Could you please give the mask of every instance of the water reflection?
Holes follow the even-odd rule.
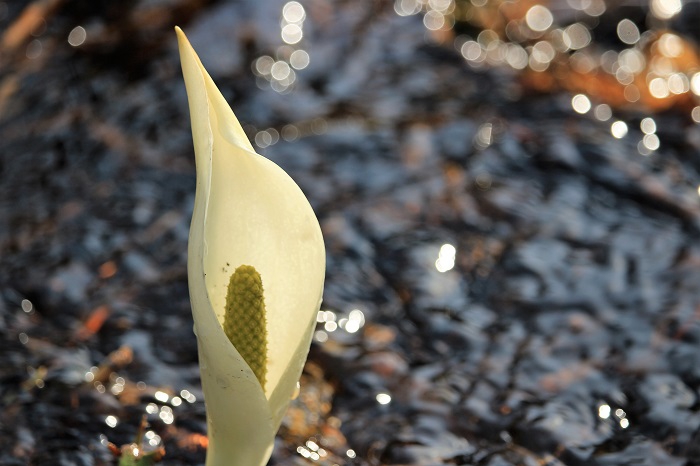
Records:
[[[157,447],[161,442],[161,437],[158,435],[153,431],[149,430],[144,435],[144,437],[148,443],[151,447]]]
[[[573,108],[577,113],[584,114],[588,112],[591,108],[591,103],[589,98],[582,94],[578,94],[573,97],[571,102]]]
[[[347,322],[344,326],[345,330],[349,333],[353,333],[357,332],[360,328],[364,326],[365,320],[364,313],[358,309],[353,309],[355,310],[350,311]]]
[[[283,45],[278,47],[274,56],[264,55],[253,61],[252,70],[260,78],[259,85],[262,89],[266,83],[275,91],[284,94],[292,90],[297,79],[295,70],[302,70],[310,64],[310,57],[307,51],[294,46],[301,46],[304,36],[303,26],[307,15],[304,8],[299,2],[290,1],[283,6],[281,14],[280,29],[280,35]],[[263,147],[270,145],[263,142]]]
[[[39,39],[34,39],[27,45],[26,52],[26,57],[29,59],[36,59],[40,57],[43,51],[42,43]]]
[[[389,394],[385,393],[380,393],[376,395],[376,400],[379,404],[384,405],[386,405],[390,403],[392,398]]]
[[[292,71],[290,67],[286,62],[282,61],[277,61],[270,67],[270,74],[274,80],[282,81],[290,77]]]
[[[304,50],[296,50],[290,54],[290,64],[294,69],[299,70],[305,69],[309,65],[310,61],[310,57],[308,53]]]
[[[623,121],[619,120],[612,123],[611,128],[611,134],[616,138],[620,139],[626,136],[628,132],[628,125]]]
[[[620,40],[624,43],[630,45],[636,44],[640,38],[640,32],[635,23],[629,19],[625,18],[618,23],[617,28],[617,34]]]
[[[643,138],[642,142],[644,146],[648,149],[652,151],[655,151],[659,149],[660,145],[660,141],[657,135],[655,134],[646,134]]]
[[[696,96],[700,96],[700,72],[695,72],[697,73],[694,73],[690,81],[690,89]]]
[[[120,394],[124,391],[125,383],[126,383],[124,378],[122,377],[115,377],[114,383],[113,384],[110,389],[110,392],[115,396]]]
[[[269,129],[258,132],[254,137],[255,143],[258,147],[263,148],[276,144],[279,140],[279,133],[276,129],[272,128],[267,128]]]
[[[303,32],[300,26],[296,24],[286,24],[282,29],[281,34],[283,41],[289,44],[296,44],[301,41],[303,36]]]
[[[333,332],[338,328],[338,324],[334,321],[327,321],[324,325],[324,329],[328,332],[332,333]]]
[[[24,298],[21,302],[21,307],[24,312],[28,314],[32,313],[34,308],[32,302]]]
[[[180,392],[180,396],[184,399],[190,403],[192,403],[196,402],[196,398],[194,394],[193,394],[187,390],[183,390]]]
[[[282,128],[282,138],[286,141],[290,142],[295,140],[299,138],[299,130],[296,126],[292,125],[287,125]]]
[[[547,30],[552,26],[554,19],[552,14],[549,9],[541,5],[534,5],[526,12],[525,18],[527,26],[532,30],[536,32],[543,32]]]
[[[491,145],[492,141],[493,131],[493,127],[492,123],[486,123],[481,126],[477,132],[475,139],[475,144],[478,148],[484,149]]]
[[[346,315],[339,315],[332,311],[322,310],[317,313],[317,323],[322,324],[322,329],[317,330],[314,335],[315,340],[322,343],[328,340],[328,334],[339,330],[343,330],[350,334],[358,332],[365,324],[365,318],[364,313],[359,309],[353,309]]]
[[[297,447],[297,453],[304,457],[313,461],[317,461],[324,457],[328,455],[327,451],[319,446],[314,440],[308,440],[305,444],[305,446],[301,446]]]
[[[442,273],[446,272],[454,268],[455,262],[456,253],[456,249],[453,245],[449,244],[445,244],[440,247],[438,258],[435,263],[435,266],[438,271]]]
[[[619,408],[617,409],[616,409],[614,413],[616,418],[618,418],[620,427],[624,429],[626,429],[630,424],[629,420],[626,413],[623,409]]]
[[[95,377],[95,373],[96,373],[98,369],[96,366],[92,366],[84,375],[84,380],[89,383],[93,381]]]
[[[441,29],[446,26],[446,19],[444,15],[438,11],[434,10],[430,10],[424,15],[423,20],[425,27],[429,30],[433,31],[437,31]]]
[[[595,107],[594,111],[594,115],[598,120],[603,121],[608,121],[612,116],[612,110],[610,106],[606,104],[600,104]]]
[[[396,0],[394,4],[394,10],[398,15],[403,16],[408,16],[416,14],[421,11],[421,6],[417,0]]]
[[[633,15],[616,19],[615,37],[620,43],[610,46],[592,41],[597,27],[606,23],[598,18],[607,11],[603,0],[567,0],[568,6],[581,14],[571,15],[565,8],[551,9],[546,5],[538,3],[519,8],[512,2],[476,0],[394,0],[394,11],[401,16],[422,14],[425,27],[434,41],[443,42],[453,36],[455,46],[471,67],[476,69],[505,66],[535,74],[528,77],[528,85],[544,91],[551,91],[554,83],[572,92],[582,104],[573,108],[580,113],[587,113],[582,96],[588,98],[592,108],[594,102],[611,106],[656,110],[668,108],[676,103],[675,99],[690,93],[700,96],[700,79],[696,46],[673,32],[665,29],[669,24],[662,24],[682,11],[681,0],[652,0],[646,22]],[[641,144],[647,151],[656,150],[655,138],[651,137]],[[606,122],[612,115],[602,109],[595,117]],[[457,34],[458,30],[475,30],[476,38]],[[693,121],[700,121],[700,110],[694,109],[690,112]],[[624,127],[616,125],[615,137],[624,137]],[[617,5],[611,15],[621,13]],[[629,48],[619,50],[620,44]],[[582,76],[570,76],[575,72]],[[489,146],[488,142],[479,145]]]
[[[158,415],[161,420],[166,424],[172,424],[174,421],[174,416],[172,408],[168,406],[162,406]]]
[[[76,47],[82,45],[85,41],[87,36],[86,31],[82,26],[77,26],[70,31],[68,38],[68,42],[71,46]]]
[[[114,416],[113,415],[109,415],[105,417],[105,422],[109,427],[113,428],[116,427],[118,423],[118,419]]]
[[[681,12],[682,8],[681,0],[651,0],[650,5],[651,13],[657,18],[665,20],[671,19],[674,16]]]
[[[294,1],[290,1],[284,5],[282,12],[283,17],[285,22],[292,24],[297,24],[303,22],[306,17],[305,11],[302,5],[298,2]]]

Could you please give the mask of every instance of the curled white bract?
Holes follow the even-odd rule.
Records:
[[[322,293],[325,270],[325,251],[319,223],[308,201],[298,186],[280,167],[255,152],[233,112],[207,72],[183,32],[176,28],[184,78],[188,96],[196,163],[196,195],[188,246],[188,278],[195,329],[197,335],[202,383],[207,411],[209,445],[206,466],[254,466],[266,464],[271,454],[275,435],[290,399],[293,395],[308,352]],[[262,277],[267,316],[268,345],[267,380],[264,390],[254,374],[224,333],[222,326],[228,281],[235,268],[243,264],[253,265]]]

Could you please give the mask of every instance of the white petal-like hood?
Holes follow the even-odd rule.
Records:
[[[205,69],[182,31],[177,28],[182,66],[189,100],[197,173],[196,197],[188,248],[188,273],[195,328],[198,337],[201,372],[208,418],[209,446],[207,466],[265,464],[270,455],[275,434],[294,391],[307,355],[321,298],[325,269],[325,252],[319,224],[304,194],[289,176],[274,163],[255,153],[237,119]],[[233,271],[242,264],[253,265],[262,277],[267,316],[268,338],[267,382],[264,391],[251,370],[224,333],[222,326],[228,282]]]

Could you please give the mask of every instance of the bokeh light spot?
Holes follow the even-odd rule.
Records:
[[[588,112],[591,108],[591,103],[587,96],[580,94],[576,94],[572,99],[571,103],[573,108],[577,113],[584,114]]]
[[[43,47],[42,42],[38,39],[34,39],[27,45],[26,52],[26,57],[29,59],[36,59],[41,55],[43,51]]]
[[[68,42],[71,46],[76,47],[80,46],[85,42],[86,38],[86,30],[81,26],[77,26],[72,29],[68,36]]]
[[[632,45],[638,42],[640,38],[640,32],[635,23],[630,20],[626,18],[618,22],[617,29],[617,34],[620,40],[625,44]]]
[[[600,104],[595,107],[594,111],[594,115],[597,119],[601,121],[605,121],[609,120],[612,116],[612,110],[610,106],[606,104]]]
[[[394,9],[396,13],[400,16],[407,16],[416,14],[421,11],[421,6],[417,0],[396,0],[394,4]]]
[[[667,57],[674,58],[680,56],[683,51],[683,43],[680,37],[674,34],[670,33],[664,33],[659,39],[657,43],[660,51],[663,55]]]
[[[654,98],[661,99],[668,97],[670,93],[667,82],[665,79],[658,77],[651,80],[648,87],[650,93]]]
[[[655,134],[647,134],[643,137],[642,141],[645,147],[652,151],[658,150],[660,146],[660,141],[657,135]]]
[[[579,50],[589,45],[591,41],[591,34],[587,27],[580,23],[575,23],[565,28],[563,38],[566,41],[568,46],[573,50]]]
[[[593,17],[597,17],[602,15],[607,10],[606,4],[604,0],[590,0],[587,5],[582,10],[587,14]]]
[[[288,44],[296,44],[302,40],[303,34],[302,30],[300,26],[296,24],[287,24],[282,28],[281,32],[281,36],[284,42]]]
[[[303,7],[299,2],[295,1],[291,1],[286,3],[282,11],[283,18],[290,23],[299,23],[305,19],[305,11]]]
[[[682,5],[681,0],[651,0],[650,4],[650,8],[653,16],[660,19],[666,20],[671,18],[677,14],[682,10]]]
[[[430,10],[424,15],[423,22],[426,28],[430,30],[435,31],[440,30],[446,24],[445,17],[440,11]]]
[[[533,5],[527,12],[525,18],[527,24],[533,31],[540,32],[544,32],[552,26],[553,22],[553,16],[550,10],[544,6],[540,5]]]
[[[628,102],[637,102],[641,98],[641,94],[637,86],[631,84],[624,87],[623,94],[625,98]]]
[[[283,80],[289,77],[291,71],[290,67],[286,62],[282,61],[277,61],[271,66],[270,71],[271,76],[275,79],[279,81]]]
[[[700,123],[700,106],[697,106],[693,108],[691,112],[691,116],[692,120],[696,123]]]
[[[684,73],[675,73],[668,77],[667,82],[668,87],[670,92],[677,95],[682,94],[686,92],[690,89],[690,85],[689,81],[687,77]]]
[[[653,118],[649,117],[645,117],[647,118],[642,119],[640,123],[640,128],[644,134],[651,134],[655,133],[657,128],[656,123]]]
[[[435,266],[438,271],[442,273],[446,272],[454,268],[455,262],[456,253],[456,249],[453,245],[449,244],[443,244],[439,251],[438,258],[435,263]]]
[[[298,70],[305,69],[309,65],[310,61],[310,57],[308,53],[304,50],[299,49],[294,51],[290,56],[289,60],[291,67]]]
[[[641,72],[646,65],[646,61],[644,55],[638,50],[634,48],[630,48],[620,52],[618,58],[620,69],[630,73],[636,74]]]
[[[690,80],[690,89],[696,96],[700,96],[700,72],[695,72]]]
[[[389,394],[385,393],[380,393],[376,395],[376,399],[379,404],[385,405],[390,403],[391,401],[391,397]]]
[[[270,74],[273,65],[275,61],[272,57],[268,56],[263,56],[254,61],[254,70],[258,75],[265,76]]]
[[[611,124],[611,133],[614,137],[619,139],[625,137],[628,132],[628,127],[626,123],[620,120],[617,120]]]

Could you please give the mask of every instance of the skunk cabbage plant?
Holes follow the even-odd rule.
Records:
[[[294,395],[309,348],[322,293],[325,270],[325,251],[319,224],[309,203],[299,187],[280,167],[255,152],[233,112],[207,72],[182,30],[176,28],[182,67],[189,103],[196,164],[196,194],[188,247],[188,277],[195,332],[197,336],[201,376],[206,406],[209,443],[206,466],[256,466],[266,464],[271,454],[275,435],[289,402]]]

